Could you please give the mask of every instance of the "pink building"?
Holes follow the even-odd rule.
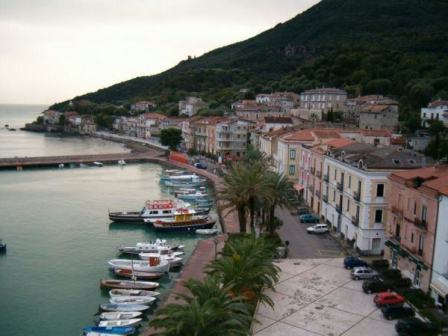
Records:
[[[439,198],[440,194],[433,181],[448,174],[448,167],[431,167],[399,172],[391,174],[389,178],[390,185],[389,192],[389,213],[386,234],[390,238],[386,241],[385,258],[390,260],[393,267],[401,270],[403,275],[408,277],[413,281],[413,285],[425,291],[429,291],[431,280],[435,240],[435,234],[438,224],[443,224],[438,215],[439,209]]]

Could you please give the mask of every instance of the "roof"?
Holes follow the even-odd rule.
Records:
[[[325,144],[330,148],[338,148],[342,147],[356,143],[356,142],[350,139],[344,138],[338,138],[340,139],[335,139],[328,142]]]
[[[391,137],[392,135],[391,131],[384,129],[372,130],[362,129],[361,128],[360,133],[365,136],[382,137]]]
[[[291,117],[270,117],[270,116],[264,118],[265,123],[283,124],[293,124],[293,122]]]
[[[326,129],[308,129],[296,131],[286,135],[281,138],[287,141],[301,141],[305,142],[316,141],[320,139],[332,139],[341,138],[340,134],[341,130],[335,129]]]
[[[193,123],[197,124],[214,125],[215,125],[221,122],[229,121],[227,120],[229,119],[225,117],[215,116],[209,116],[205,117],[201,117]]]
[[[440,100],[436,100],[429,103],[428,107],[430,108],[442,106],[448,106],[448,100],[442,100],[438,99]]]
[[[400,181],[411,181],[419,178],[422,182],[421,186],[429,188],[434,190],[444,195],[448,195],[448,168],[447,164],[442,166],[436,166],[418,169],[394,173],[391,175],[391,179]]]
[[[389,108],[390,108],[390,104],[369,104],[371,105],[367,105],[362,108],[361,113],[381,113],[390,111]]]
[[[162,120],[167,118],[166,116],[162,114],[156,113],[147,112],[139,115],[139,118],[150,119]]]
[[[335,88],[316,88],[318,89],[307,90],[301,93],[304,94],[334,94],[347,95],[347,92],[344,90],[339,89]]]

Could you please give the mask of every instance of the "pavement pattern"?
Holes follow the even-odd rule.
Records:
[[[269,290],[265,292],[274,301],[274,309],[261,303],[257,308],[255,318],[258,322],[254,322],[251,334],[259,336],[378,336],[389,336],[396,335],[394,327],[396,321],[389,321],[383,318],[381,311],[373,303],[373,295],[364,294],[362,290],[362,281],[355,281],[350,279],[350,272],[343,268],[343,258],[323,258],[319,259],[286,259],[276,263],[281,269],[280,280],[276,287],[276,291]]]

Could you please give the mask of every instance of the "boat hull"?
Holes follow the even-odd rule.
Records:
[[[109,219],[114,222],[125,222],[144,223],[146,219],[151,220],[155,220],[172,217],[172,213],[165,216],[161,215],[154,217],[144,216],[139,212],[109,212]],[[205,208],[196,209],[196,215],[208,215],[210,211],[210,208],[203,207]]]
[[[159,287],[159,283],[153,283],[151,282],[147,283],[139,281],[123,280],[101,280],[100,284],[102,288],[117,289],[137,289],[150,290],[155,289]]]
[[[189,231],[194,232],[198,229],[210,229],[215,225],[216,221],[217,220],[213,220],[211,221],[204,222],[202,223],[192,224],[178,225],[180,224],[173,225],[167,224],[159,225],[155,224],[154,227],[156,231],[163,232],[187,232]]]
[[[114,320],[133,319],[138,317],[142,315],[142,313],[140,312],[108,312],[104,313],[101,313],[99,317],[102,320]]]
[[[138,272],[126,269],[114,269],[114,272],[117,276],[125,278],[129,278],[135,277],[136,279],[149,280],[155,280],[159,279],[165,275],[165,273],[161,273],[161,272],[157,273],[143,272]]]
[[[111,312],[141,312],[146,310],[149,309],[149,306],[143,305],[123,304],[101,304],[100,306],[101,310]]]

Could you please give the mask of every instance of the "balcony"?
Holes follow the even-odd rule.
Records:
[[[326,203],[328,203],[328,195],[322,195],[322,200]]]
[[[427,222],[426,220],[420,219],[416,217],[414,220],[414,225],[418,227],[419,229],[423,230],[427,230]]]
[[[310,170],[311,174],[314,175],[315,173],[315,167],[311,167]]]
[[[339,204],[336,205],[336,210],[338,213],[342,213],[342,206]]]
[[[343,183],[339,182],[337,182],[337,190],[341,191],[342,193],[343,189]]]
[[[351,220],[353,225],[358,226],[359,226],[359,218],[355,216],[352,216]]]
[[[353,197],[355,201],[359,202],[361,198],[360,192],[359,191],[355,191],[354,193],[353,191]]]
[[[321,171],[317,171],[316,174],[317,177],[320,178],[322,177],[322,172]]]
[[[324,174],[323,176],[323,180],[326,182],[329,182],[329,175],[328,174]]]

